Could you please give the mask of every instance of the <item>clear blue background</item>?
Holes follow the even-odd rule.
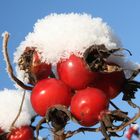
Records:
[[[19,44],[24,38],[28,32],[32,31],[34,23],[39,19],[51,13],[70,13],[68,12],[88,13],[96,17],[102,17],[113,29],[120,38],[123,44],[123,46],[131,51],[133,55],[129,59],[134,60],[132,61],[140,62],[140,51],[139,49],[140,45],[139,40],[140,42],[140,1],[138,0],[80,0],[21,0],[0,0],[0,34],[2,34],[5,30],[11,33],[9,44],[9,52],[11,60],[12,62],[13,58],[13,53]],[[5,70],[5,63],[3,59],[2,52],[0,54],[0,90],[7,88],[14,88],[13,83],[9,78]],[[71,140],[78,140],[76,139],[85,140],[85,139],[90,140],[94,139],[97,140],[101,140],[102,136],[100,133],[85,133],[85,135],[81,134],[76,135],[71,138]],[[129,111],[131,116],[133,116],[135,112],[129,108],[127,104],[121,100],[122,94],[113,101],[119,106],[119,107],[125,111]],[[73,129],[77,128],[77,125],[68,124],[68,129]],[[139,96],[140,92],[137,93],[137,99],[134,101],[138,104],[140,104],[139,100],[140,100]],[[123,137],[121,138],[112,138],[112,140],[118,139],[122,140],[126,139]],[[0,44],[2,44],[2,38],[0,38]],[[41,133],[45,136],[45,132]],[[140,80],[139,76],[137,79]],[[137,122],[140,123],[140,121]]]

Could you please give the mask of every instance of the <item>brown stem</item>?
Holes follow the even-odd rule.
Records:
[[[65,134],[67,139],[68,138],[69,138],[76,134],[83,132],[83,133],[86,132],[97,132],[101,131],[101,128],[88,128],[82,127],[78,129],[73,131],[69,131]]]
[[[8,46],[9,34],[8,32],[5,32],[3,38],[3,53],[7,67],[7,70],[9,75],[13,81],[17,83],[20,87],[26,90],[32,90],[33,87],[28,86],[26,85],[21,81],[14,75],[12,66],[11,65],[8,53],[7,46]]]
[[[36,140],[38,140],[39,132],[40,126],[41,128],[42,123],[46,122],[46,118],[44,116],[39,122],[36,127]]]
[[[101,132],[105,138],[106,140],[110,140],[110,137],[107,132],[106,129],[104,122],[100,121],[101,127]]]
[[[16,117],[12,123],[10,127],[10,129],[11,131],[14,126],[19,117],[21,113],[24,101],[26,93],[25,90],[24,91],[21,103],[18,113]]]
[[[53,140],[65,140],[66,139],[66,135],[64,134],[64,130],[62,130],[55,132],[55,131],[54,129],[53,136]]]

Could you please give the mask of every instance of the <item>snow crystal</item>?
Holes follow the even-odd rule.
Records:
[[[103,44],[109,49],[121,47],[122,46],[120,41],[109,26],[102,19],[98,17],[92,17],[91,15],[85,14],[81,14],[71,13],[69,14],[52,14],[41,19],[37,21],[34,26],[33,32],[31,32],[26,36],[24,42],[23,40],[17,49],[15,53],[14,62],[17,63],[19,58],[27,46],[30,47],[36,47],[36,50],[40,52],[41,53],[42,61],[45,61],[54,65],[55,66],[61,59],[65,59],[69,57],[72,53],[81,57],[82,57],[85,50],[90,46],[96,44],[96,45]],[[115,58],[115,56],[113,60],[112,58],[112,62],[117,60],[118,63],[119,57]],[[121,59],[120,63],[124,63],[125,59]],[[122,65],[124,69],[126,65]],[[133,66],[130,68],[133,69]]]
[[[0,91],[0,128],[1,128],[6,131],[9,131],[9,129],[14,120],[17,115],[18,114],[22,99],[24,90],[11,90],[5,89],[2,91]],[[32,108],[30,101],[30,93],[26,93],[26,94],[22,110],[20,115],[18,119],[15,124],[15,127],[19,127],[25,125],[30,125],[31,121],[31,119],[35,114],[35,113]]]

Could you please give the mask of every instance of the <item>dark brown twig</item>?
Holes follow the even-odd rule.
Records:
[[[135,108],[136,106],[139,110],[139,112],[132,118],[128,120],[130,121],[125,122],[119,126],[114,128],[115,129],[112,128],[108,128],[107,131],[110,132],[118,132],[123,130],[124,128],[133,123],[140,117],[140,106],[139,108],[136,104]],[[134,103],[133,102],[133,104],[134,104]]]
[[[99,128],[88,128],[82,127],[78,129],[73,131],[69,131],[65,134],[67,139],[68,138],[69,138],[76,134],[80,133],[83,132],[81,133],[88,132],[97,132],[101,131],[101,130],[100,126]]]
[[[111,101],[108,102],[117,110],[121,110]]]
[[[36,127],[36,140],[38,140],[39,133],[39,129],[40,129],[42,123],[46,122],[46,118],[44,116],[39,122]]]
[[[26,90],[32,90],[33,87],[28,86],[26,85],[21,81],[14,75],[12,66],[11,65],[8,53],[7,46],[8,46],[9,34],[8,32],[5,32],[3,38],[3,53],[7,67],[7,70],[9,75],[13,81],[17,83],[20,87]]]

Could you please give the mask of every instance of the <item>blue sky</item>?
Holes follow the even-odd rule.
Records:
[[[140,63],[139,47],[140,33],[140,0],[115,0],[117,1],[109,0],[53,0],[21,0],[23,1],[15,0],[0,0],[0,34],[2,34],[5,30],[11,33],[9,44],[9,50],[11,61],[13,60],[13,53],[19,44],[24,38],[28,32],[32,31],[34,23],[39,19],[51,13],[67,13],[71,12],[82,13],[88,13],[96,17],[100,17],[111,26],[116,34],[118,35],[122,42],[123,46],[131,51],[133,55],[129,58],[132,60]],[[1,90],[4,88],[14,88],[13,84],[10,80],[5,70],[5,62],[4,64],[2,53],[0,53],[0,82],[1,80],[0,89]],[[81,139],[87,139],[89,140],[94,139],[101,140],[101,134],[89,133],[84,134],[86,135],[81,134],[73,137],[72,140]],[[122,109],[130,111],[126,104],[121,99],[121,95],[116,99],[114,100]],[[73,129],[78,126],[69,125],[69,127]],[[139,98],[137,95],[136,103],[139,103]],[[0,38],[0,44],[2,44],[2,38]],[[126,138],[119,138],[120,140],[124,140]],[[117,138],[112,138],[112,140],[119,139]],[[138,80],[140,79],[138,76]]]

